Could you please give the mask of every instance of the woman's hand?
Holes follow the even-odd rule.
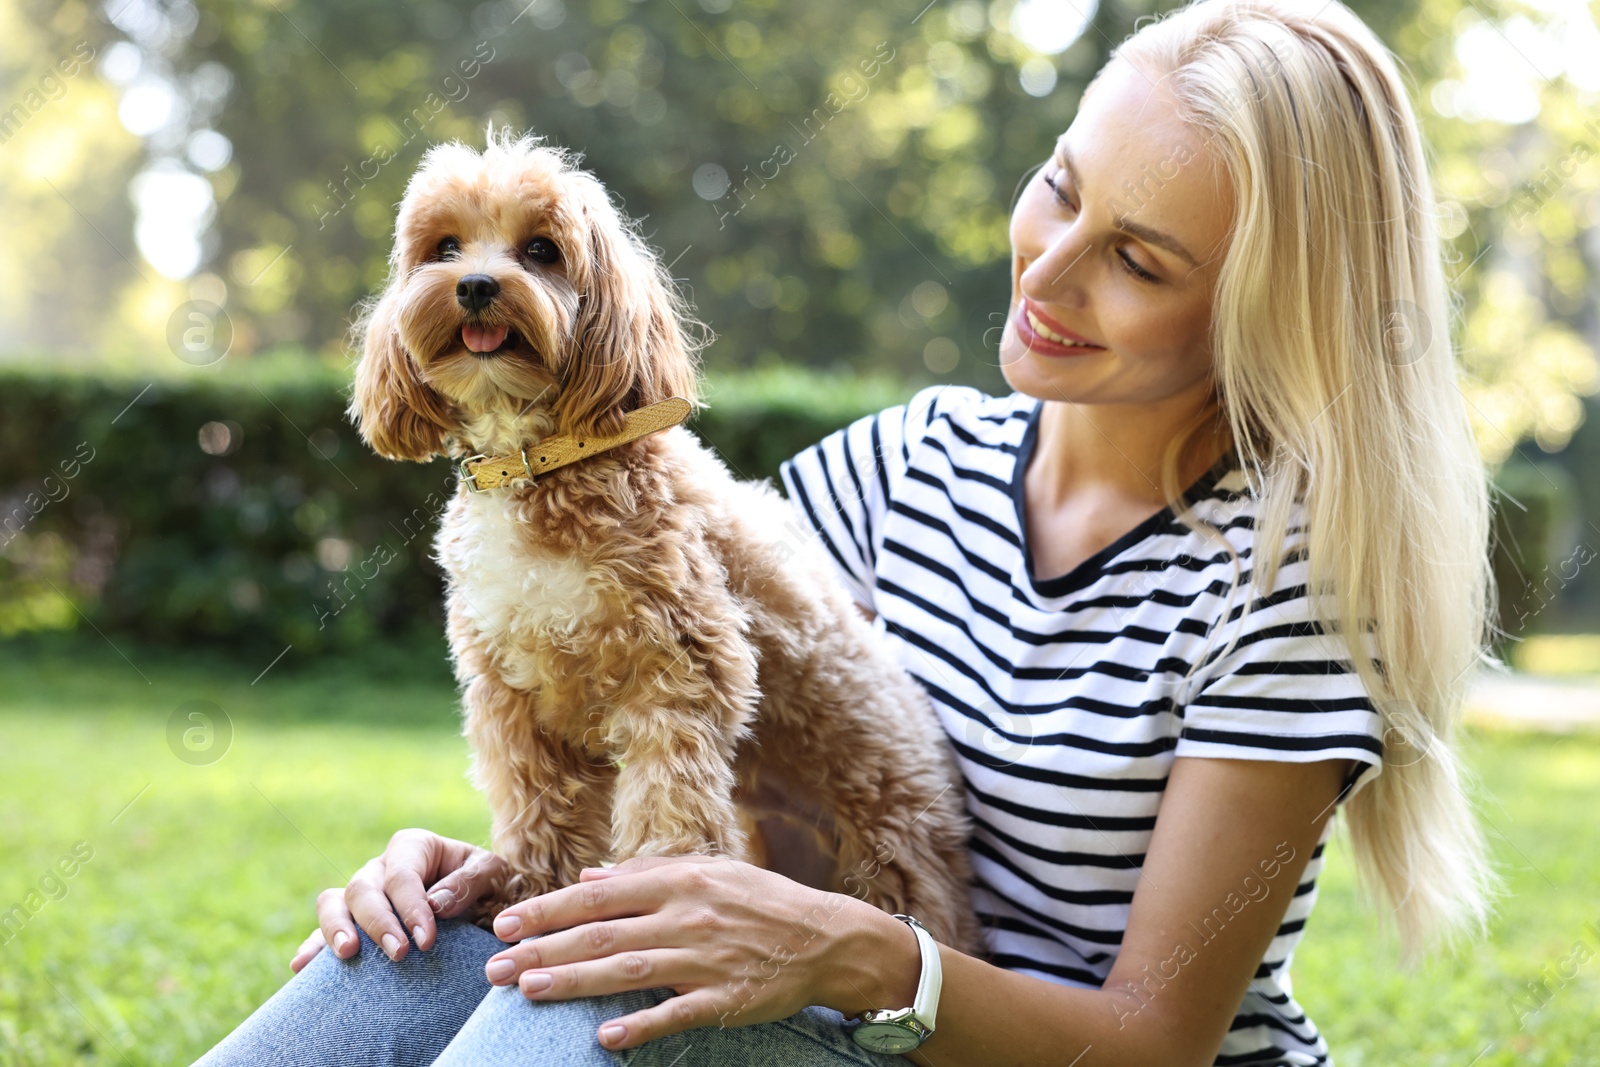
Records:
[[[707,1024],[746,1025],[785,1018],[809,1005],[858,1002],[846,983],[870,990],[881,985],[885,959],[851,949],[853,936],[878,919],[901,925],[855,897],[816,890],[750,864],[709,855],[632,858],[608,869],[585,869],[579,882],[507,908],[495,919],[494,930],[505,941],[544,935],[509,948],[488,960],[485,971],[494,986],[517,984],[529,1000],[566,999],[667,986],[680,994],[655,1007],[603,1023],[596,1035],[604,1047],[615,1050]]]
[[[507,872],[504,861],[486,849],[419,829],[397,831],[383,854],[360,868],[347,887],[325,889],[316,901],[319,926],[298,949],[289,966],[296,974],[327,944],[341,960],[359,952],[358,923],[392,960],[402,959],[408,950],[407,927],[419,950],[430,948],[437,932],[434,918],[452,918],[469,912],[476,902],[496,888]]]

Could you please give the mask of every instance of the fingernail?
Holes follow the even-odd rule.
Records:
[[[400,948],[400,941],[392,934],[385,933],[381,939],[381,943],[386,954],[393,960]]]
[[[617,1024],[608,1024],[600,1029],[600,1038],[604,1043],[613,1045],[618,1043],[625,1037],[625,1028]]]
[[[420,950],[422,942],[425,936],[424,928],[420,925],[412,927],[412,935],[415,943]]]
[[[553,980],[552,976],[547,973],[528,972],[522,980],[522,987],[527,992],[541,992],[551,987]]]
[[[522,920],[516,915],[502,915],[494,921],[493,928],[496,935],[503,938],[512,936],[518,933],[522,926]]]
[[[488,964],[486,972],[490,982],[496,982],[509,978],[515,970],[515,963],[509,959],[493,960]]]
[[[448,890],[439,890],[428,897],[429,904],[435,911],[442,912],[455,904],[455,895]]]
[[[346,945],[351,939],[349,935],[344,931],[340,931],[335,934],[334,941],[334,950],[336,955],[342,955]]]

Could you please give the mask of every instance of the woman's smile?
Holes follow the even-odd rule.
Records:
[[[1086,338],[1072,331],[1046,315],[1024,296],[1019,303],[1020,314],[1014,318],[1020,339],[1030,350],[1040,355],[1061,357],[1087,355],[1106,350],[1105,346],[1092,343]]]

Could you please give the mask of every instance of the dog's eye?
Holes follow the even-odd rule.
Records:
[[[460,252],[460,244],[459,240],[453,237],[446,237],[439,242],[436,248],[436,252],[440,258],[450,258]]]
[[[529,241],[524,250],[524,254],[534,261],[547,264],[556,262],[560,257],[559,247],[551,240],[545,237],[536,237]]]

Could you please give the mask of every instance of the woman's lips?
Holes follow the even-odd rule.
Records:
[[[1017,333],[1028,349],[1040,355],[1053,356],[1080,356],[1105,351],[1105,346],[1095,345],[1066,329],[1034,308],[1027,299],[1023,298],[1014,317]],[[1065,340],[1056,340],[1041,333],[1041,328]]]

